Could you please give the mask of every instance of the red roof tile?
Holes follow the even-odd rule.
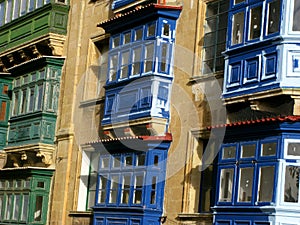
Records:
[[[264,118],[253,120],[240,121],[226,124],[221,124],[208,127],[206,128],[210,130],[215,128],[232,127],[246,125],[252,124],[256,124],[270,122],[295,122],[300,121],[300,116],[277,116],[279,117],[274,117]]]

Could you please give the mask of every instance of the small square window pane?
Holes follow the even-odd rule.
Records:
[[[273,166],[264,166],[266,167],[261,167],[259,173],[260,174],[259,179],[258,201],[261,202],[270,202],[272,201],[274,186],[275,167]]]
[[[150,24],[147,28],[147,35],[148,37],[156,35],[155,34],[156,25],[154,24]]]
[[[229,202],[232,200],[233,182],[234,169],[233,168],[229,168],[227,169],[222,169],[221,172],[219,194],[219,201],[225,202]]]
[[[254,168],[250,167],[252,168],[242,168],[240,169],[239,186],[238,201],[241,202],[251,202],[252,198],[252,192],[253,178],[253,174]]]
[[[127,44],[131,42],[131,32],[128,32],[124,34],[123,37],[123,44]]]
[[[138,156],[137,154],[136,161],[136,166],[144,166],[145,164],[145,154],[139,154]]]
[[[120,44],[120,37],[119,36],[117,37],[112,38],[112,48],[118,47]]]
[[[262,146],[262,156],[272,156],[276,155],[277,143],[278,142],[272,142],[268,143],[263,143]]]
[[[234,159],[236,155],[236,146],[227,146],[229,147],[224,147],[223,150],[222,155],[222,159]]]
[[[257,144],[253,144],[249,145],[242,145],[241,148],[241,158],[250,158],[255,157],[256,145]]]
[[[141,28],[136,30],[135,29],[135,34],[134,39],[135,41],[142,40],[143,34],[143,29]]]
[[[250,10],[250,27],[249,38],[250,40],[255,39],[260,37],[261,32],[261,28],[262,12],[262,6],[257,6],[259,7],[255,7]]]
[[[133,164],[133,159],[131,155],[129,156],[125,156],[124,163],[125,168],[127,166],[132,166]]]
[[[101,158],[100,162],[101,164],[100,163],[100,168],[108,168],[109,166],[109,158],[107,157],[103,158]]]
[[[232,20],[233,20],[232,23],[232,45],[241,43],[243,42],[244,28],[244,12],[241,12],[234,14]]]
[[[112,167],[115,168],[121,167],[120,166],[121,162],[121,157],[119,156],[114,156],[113,159],[113,163]]]
[[[297,166],[286,166],[285,178],[284,195],[284,201],[287,202],[291,202],[298,203],[299,199],[299,167]]]
[[[287,154],[293,156],[300,156],[300,143],[288,143],[288,150]]]

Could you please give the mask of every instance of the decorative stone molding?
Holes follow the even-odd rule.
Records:
[[[0,53],[0,72],[5,72],[11,68],[11,67],[16,66],[32,59],[38,58],[45,55],[50,56],[63,56],[63,46],[65,41],[65,37],[66,36],[52,33],[46,35],[31,41],[18,46],[19,47],[12,48],[6,51]]]
[[[13,147],[8,147],[4,149],[5,153],[8,155],[7,160],[9,165],[8,166],[16,167],[27,166],[40,166],[49,167],[53,162],[53,154],[55,149],[54,145],[47,144],[43,144],[39,143],[39,144],[26,145]],[[0,160],[1,158],[1,153],[0,155]]]
[[[4,151],[0,151],[0,169],[4,168],[6,164],[7,160],[7,153]]]

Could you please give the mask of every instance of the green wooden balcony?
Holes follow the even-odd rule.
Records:
[[[41,39],[51,33],[55,34],[64,35],[66,34],[67,28],[68,14],[69,6],[65,4],[51,2],[43,6],[25,14],[7,23],[0,27],[0,52],[6,51],[19,45],[23,45],[27,42],[31,42],[37,39]]]

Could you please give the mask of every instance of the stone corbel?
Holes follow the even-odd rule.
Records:
[[[7,153],[4,151],[0,151],[0,169],[3,169],[5,166],[7,162]]]
[[[41,55],[41,54],[37,48],[37,46],[35,45],[33,45],[29,47],[32,52],[33,55],[37,57],[40,57]]]
[[[52,154],[51,152],[39,151],[38,151],[36,155],[37,157],[41,157],[42,158],[42,162],[47,165],[51,165],[53,161],[52,158]]]
[[[25,50],[19,50],[18,52],[20,56],[21,59],[25,61],[29,60],[29,58],[24,51]]]
[[[1,58],[0,59],[0,71],[7,72],[7,70]]]
[[[52,54],[55,56],[61,56],[63,53],[63,42],[61,40],[51,39],[52,40],[48,43],[48,47],[52,50]]]
[[[7,57],[9,61],[9,63],[14,64],[12,65],[16,64],[14,62],[14,58],[13,54],[8,54]]]

